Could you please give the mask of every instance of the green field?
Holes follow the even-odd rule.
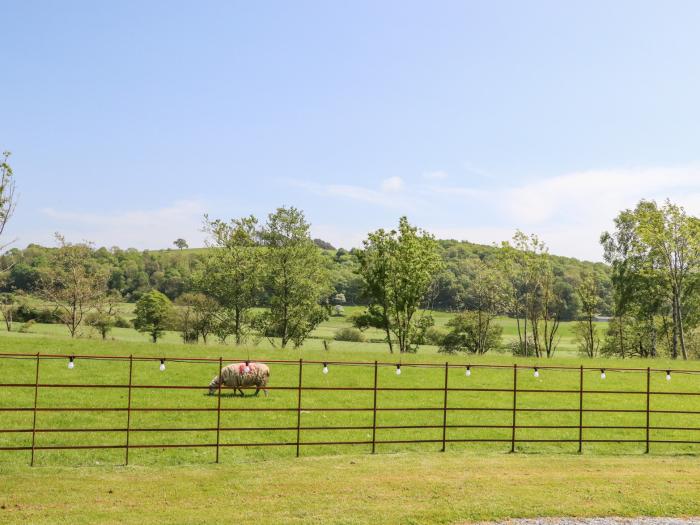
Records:
[[[345,308],[344,315],[331,317],[314,330],[304,346],[308,349],[322,349],[321,340],[333,341],[331,345],[344,349],[348,345],[333,340],[338,329],[350,327],[349,317],[354,313],[361,311],[364,307],[350,306]],[[574,322],[561,322],[558,334],[558,346],[555,356],[574,357],[578,354],[578,347],[573,332]],[[369,350],[375,350],[379,352],[388,352],[382,331],[372,328],[364,331],[365,341],[360,347]],[[146,342],[151,341],[148,335],[129,328],[113,328],[109,338],[117,341]],[[29,334],[68,337],[68,332],[64,325],[56,324],[37,324],[32,324]],[[507,347],[508,343],[517,339],[517,325],[514,319],[503,317],[498,319],[498,323],[503,329],[503,346]],[[436,327],[446,329],[446,324],[455,314],[437,311],[432,313]],[[133,318],[134,303],[121,303],[118,308],[119,314],[128,319]],[[179,333],[170,331],[164,334],[161,342],[172,343],[180,343],[181,339]],[[83,339],[98,339],[100,334],[87,326],[81,329]],[[250,341],[247,346],[268,349],[274,348],[265,338],[258,341]],[[420,354],[437,353],[437,347],[424,345],[420,347]],[[597,323],[602,337],[607,323]],[[216,341],[215,336],[210,336],[208,345],[212,346]],[[22,324],[15,323],[12,331],[18,331]],[[353,344],[353,348],[358,348],[357,344]]]
[[[125,449],[35,450],[35,468],[29,468],[30,451],[0,451],[0,521],[4,523],[197,522],[212,509],[235,505],[236,519],[261,523],[452,523],[517,516],[590,515],[698,515],[697,498],[684,496],[700,490],[700,445],[652,443],[649,456],[644,454],[645,443],[622,440],[644,440],[645,429],[585,429],[583,438],[620,440],[612,443],[584,443],[583,455],[576,454],[578,429],[517,429],[517,439],[570,439],[567,443],[519,442],[514,455],[509,455],[511,428],[447,428],[447,451],[441,454],[442,410],[428,411],[378,411],[378,426],[435,426],[428,429],[378,429],[376,455],[370,454],[371,429],[301,430],[301,458],[295,458],[295,446],[225,446],[244,443],[295,442],[296,412],[222,412],[221,427],[288,427],[282,431],[221,431],[220,465],[214,465],[216,447],[130,449],[130,467],[124,467]],[[244,360],[386,361],[390,365],[379,368],[379,387],[442,387],[445,368],[415,368],[407,365],[416,362],[474,364],[470,378],[462,367],[449,370],[450,387],[511,389],[513,369],[479,369],[478,365],[520,365],[518,388],[535,391],[518,395],[518,408],[578,408],[578,396],[566,393],[541,393],[540,389],[578,389],[578,371],[542,370],[539,378],[533,377],[533,365],[591,366],[596,368],[639,367],[700,369],[696,362],[583,359],[568,351],[551,360],[516,359],[506,354],[445,356],[429,346],[412,355],[389,355],[385,344],[333,342],[327,352],[316,337],[299,349],[274,349],[265,340],[256,347],[211,344],[184,345],[173,332],[155,346],[134,330],[118,329],[108,341],[85,337],[72,340],[59,325],[34,325],[32,333],[0,333],[0,352],[151,356],[156,357],[224,357],[225,362]],[[36,446],[125,444],[126,412],[37,412]],[[215,431],[179,431],[175,428],[216,428],[216,411],[196,412],[132,412],[130,445],[215,444]],[[75,368],[68,371],[66,358],[40,362],[40,383],[123,385],[128,381],[128,362],[77,359]],[[157,361],[134,361],[133,385],[193,385],[205,387],[218,370],[218,363],[167,362],[166,372],[159,372]],[[107,388],[39,388],[37,406],[45,408],[126,407],[127,390]],[[132,389],[132,408],[184,407],[215,408],[218,399],[201,390]],[[372,387],[373,367],[331,365],[329,375],[321,374],[321,364],[303,365],[304,387]],[[302,408],[372,407],[372,391],[303,391]],[[372,426],[372,412],[302,411],[301,427],[340,426]],[[272,390],[269,397],[223,395],[222,409],[297,407],[295,390]],[[378,407],[442,407],[443,391],[378,391]],[[646,374],[609,371],[603,382],[597,369],[585,372],[585,388],[643,392]],[[512,407],[511,392],[450,391],[448,407]],[[447,425],[510,425],[512,413],[508,411],[448,411]],[[585,408],[644,410],[645,395],[587,394]],[[700,375],[675,373],[668,383],[662,370],[651,375],[652,392],[700,392]],[[645,426],[645,413],[586,412],[584,426]],[[577,426],[579,413],[575,412],[518,412],[518,425]],[[0,359],[3,382],[34,383],[34,359]],[[700,411],[700,395],[654,395],[652,409]],[[32,407],[34,387],[0,389],[0,407]],[[297,386],[298,364],[271,364],[271,386]],[[699,415],[651,414],[651,426],[700,427]],[[32,412],[2,412],[2,429],[32,429]],[[651,430],[651,440],[700,441],[700,431]],[[23,447],[31,444],[31,432],[0,433],[0,447]],[[328,337],[346,320],[334,317],[317,330],[317,337]],[[322,441],[361,441],[354,445],[303,445]],[[40,432],[47,429],[119,429],[85,432]],[[459,439],[499,439],[496,443],[458,443]],[[380,441],[426,440],[422,443],[384,443]],[[402,362],[402,375],[397,377],[393,363]],[[682,491],[674,484],[681,477]]]

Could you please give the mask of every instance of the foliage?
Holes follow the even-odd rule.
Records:
[[[581,306],[581,317],[574,329],[579,346],[580,352],[590,358],[597,356],[600,345],[600,338],[597,332],[597,328],[594,322],[598,310],[599,302],[599,295],[596,282],[593,276],[589,274],[583,277],[576,290]]]
[[[491,350],[497,349],[501,346],[502,328],[493,322],[493,318],[478,311],[467,311],[459,314],[448,322],[449,331],[444,337],[440,346],[440,352],[447,353],[465,352],[479,354],[484,354]]]
[[[334,339],[339,341],[360,342],[364,342],[365,338],[363,333],[359,329],[351,327],[345,327],[337,330],[334,335]]]
[[[217,250],[217,245],[210,231],[209,247],[203,249],[154,251],[116,248],[97,248],[89,256],[109,272],[108,289],[117,292],[128,302],[135,302],[144,293],[153,289],[160,290],[173,301],[183,293],[201,291],[197,279],[210,255]],[[436,245],[445,266],[436,276],[434,294],[431,298],[433,309],[445,311],[461,310],[472,300],[470,296],[473,264],[482,262],[493,266],[503,248],[450,240],[438,240]],[[578,306],[573,289],[580,275],[589,272],[595,274],[601,295],[600,314],[607,315],[612,311],[610,292],[609,267],[602,263],[592,263],[550,255],[553,277],[553,286],[564,300],[560,314],[561,321],[578,319]],[[30,245],[23,249],[11,249],[0,257],[0,268],[8,268],[5,279],[0,280],[0,292],[15,292],[36,293],[41,273],[47,270],[53,248]],[[336,294],[344,294],[347,305],[368,305],[368,299],[363,293],[363,279],[357,272],[359,265],[357,249],[349,250],[341,248],[335,251],[322,251],[321,256],[330,279],[332,289],[328,295],[334,301]],[[259,287],[253,303],[263,305],[268,299],[264,288]],[[256,273],[261,276],[263,267]]]
[[[93,249],[91,245],[85,243],[73,244],[66,242],[62,236],[56,235],[60,247],[51,253],[49,266],[41,275],[39,292],[42,298],[53,306],[56,316],[68,329],[71,337],[75,337],[87,314],[98,306],[105,298],[107,291],[107,271],[91,257]]]
[[[15,210],[16,205],[15,192],[15,183],[13,170],[9,162],[9,158],[11,154],[9,151],[4,151],[0,157],[0,236],[2,235],[8,222]],[[8,243],[4,243],[0,248],[6,248]]]
[[[213,298],[201,293],[187,293],[180,296],[175,303],[177,307],[175,311],[175,328],[180,331],[184,342],[197,342],[200,337],[206,345],[208,336],[212,333],[220,333],[220,327],[218,327],[219,313],[221,308],[218,302]]]
[[[154,344],[157,340],[170,325],[172,317],[173,309],[172,304],[169,298],[160,292],[153,290],[143,295],[136,304],[134,326],[138,331],[149,333]]]
[[[211,236],[210,250],[193,279],[195,288],[214,299],[221,308],[211,314],[218,317],[218,324],[215,330],[220,340],[225,341],[230,334],[234,336],[236,344],[240,345],[247,336],[251,321],[250,310],[261,298],[263,291],[263,249],[260,245],[261,241],[256,217],[250,216],[226,222],[205,217],[205,228]]]
[[[182,238],[177,238],[173,243],[177,248],[181,250],[186,249],[189,247],[187,242],[186,240]]]
[[[430,304],[437,274],[443,267],[436,242],[430,234],[410,225],[406,217],[402,217],[399,222],[399,229],[388,232],[382,229],[370,234],[364,242],[364,250],[358,253],[360,265],[359,272],[364,279],[366,296],[370,299],[370,318],[375,321],[384,329],[389,349],[393,352],[392,336],[396,338],[400,353],[415,351],[422,333],[428,328],[415,318],[420,306]]]
[[[684,209],[667,200],[661,207],[654,201],[641,200],[634,210],[624,210],[615,218],[615,229],[612,233],[606,232],[601,236],[606,261],[611,264],[618,334],[615,338],[619,346],[617,353],[624,356],[627,352],[624,334],[626,321],[632,320],[633,330],[637,331],[643,325],[649,333],[649,339],[652,343],[651,355],[657,354],[656,343],[670,337],[670,356],[687,358],[688,354],[685,342],[686,331],[691,330],[700,323],[700,318],[696,313],[699,299],[697,291],[700,279],[700,220],[687,214]],[[658,326],[671,333],[657,333]]]
[[[310,227],[301,211],[293,207],[283,207],[268,216],[267,223],[259,234],[264,248],[262,252],[262,265],[264,269],[264,284],[267,297],[267,310],[256,318],[256,324],[262,334],[269,338],[280,337],[282,349],[291,342],[296,347],[300,346],[314,328],[328,317],[327,310],[320,305],[321,300],[329,295],[330,289],[329,276],[319,248],[314,244],[309,234]]]
[[[101,300],[96,303],[94,311],[89,313],[86,319],[86,323],[97,330],[100,334],[103,340],[106,339],[108,334],[117,323],[119,317],[117,308],[121,298],[116,292],[110,292],[101,297]]]

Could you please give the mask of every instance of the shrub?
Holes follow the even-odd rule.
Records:
[[[26,322],[31,320],[35,322],[49,324],[54,324],[59,322],[52,310],[48,308],[37,308],[25,303],[26,304],[20,304],[16,309],[14,313],[14,319],[19,322]]]
[[[351,327],[347,327],[339,329],[335,333],[335,339],[339,341],[359,342],[363,342],[365,339],[364,335],[359,329]]]
[[[450,332],[444,337],[439,351],[446,353],[465,352],[481,354],[497,349],[500,345],[502,333],[502,328],[478,313],[473,311],[466,311],[458,315],[449,321]]]
[[[427,329],[424,338],[426,344],[437,346],[441,346],[447,334],[446,332],[440,329],[433,326]]]
[[[21,333],[26,333],[30,332],[31,329],[35,322],[33,319],[31,319],[21,325],[19,329],[20,334]]]
[[[115,320],[114,326],[120,328],[133,328],[133,324],[132,321],[120,316],[118,316]]]
[[[528,337],[527,351],[526,353],[525,345],[521,343],[519,339],[516,339],[509,342],[508,347],[513,356],[518,356],[527,357],[534,356],[534,340],[530,337]]]

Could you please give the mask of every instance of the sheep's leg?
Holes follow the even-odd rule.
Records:
[[[260,389],[259,385],[257,388],[256,386],[256,390],[254,394],[257,397],[258,396]]]
[[[265,395],[265,397],[268,397],[269,394],[267,389],[263,389],[263,391]]]
[[[244,391],[240,388],[238,388],[238,390],[240,393],[241,397],[244,397],[245,395]]]

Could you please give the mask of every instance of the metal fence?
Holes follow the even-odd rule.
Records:
[[[308,446],[364,446],[374,454],[380,445],[432,443],[441,451],[455,443],[481,443],[502,444],[504,449],[515,453],[517,446],[527,443],[570,443],[573,450],[582,451],[586,443],[637,443],[648,453],[653,443],[700,445],[700,439],[674,438],[679,433],[695,437],[692,432],[700,432],[700,426],[688,424],[651,425],[652,415],[661,414],[675,418],[700,416],[700,405],[686,403],[680,408],[656,405],[656,399],[700,399],[700,388],[679,390],[652,388],[652,375],[699,377],[700,370],[609,367],[526,365],[339,361],[261,360],[272,367],[295,367],[286,374],[294,384],[266,386],[271,392],[289,391],[288,402],[285,406],[222,406],[222,384],[209,406],[173,406],[139,407],[132,404],[134,393],[141,391],[188,390],[208,390],[207,385],[158,384],[140,383],[134,380],[134,364],[139,362],[205,364],[220,371],[226,363],[223,358],[169,357],[0,353],[0,362],[11,359],[32,360],[33,382],[0,382],[0,399],[13,399],[12,389],[33,389],[33,406],[0,406],[0,413],[23,412],[31,414],[31,426],[0,428],[0,436],[11,434],[31,435],[31,442],[22,445],[0,446],[0,451],[28,451],[33,466],[37,450],[123,449],[125,465],[129,463],[130,450],[145,448],[157,449],[206,447],[213,449],[212,459],[219,463],[221,450],[230,447],[293,447],[297,456]],[[128,367],[128,382],[111,384],[47,382],[41,374],[45,362],[56,360],[72,363],[80,361],[117,361]],[[127,393],[124,406],[42,406],[42,393],[56,389],[116,389]],[[124,414],[124,426],[93,427],[39,426],[36,415],[46,412],[113,412]],[[204,426],[146,427],[133,424],[134,414],[143,412],[179,413],[188,412],[212,413],[212,424]],[[366,386],[314,385],[305,380],[304,372],[309,366],[322,367],[325,374],[329,367],[356,367],[358,373],[368,374]],[[291,415],[295,424],[264,426],[229,426],[222,423],[222,415],[231,412],[245,413],[284,412]],[[342,406],[304,405],[309,393],[324,391],[365,392],[372,403],[365,406]],[[117,434],[122,442],[110,444],[39,444],[36,436],[44,433]],[[637,375],[643,387],[635,389],[604,389],[599,381],[595,388],[585,385],[584,373],[600,374],[600,379],[617,372]],[[184,443],[133,443],[132,438],[136,433],[169,434],[175,432],[202,432],[212,436],[208,441]],[[347,412],[364,413],[368,416],[366,424],[322,425],[303,424],[305,414]],[[499,370],[501,378],[508,377],[508,383],[496,386],[480,386],[463,382],[450,384],[450,372],[456,370],[468,379],[481,370]],[[427,424],[380,423],[381,414],[434,412],[440,421]],[[556,371],[568,374],[569,387],[553,388],[527,386],[522,379]],[[389,392],[404,396],[404,401],[412,401],[418,393],[434,393],[439,402],[429,405],[386,406],[377,398]],[[323,440],[304,440],[303,436],[306,431],[366,431],[367,439]],[[224,432],[246,436],[253,431],[272,433],[284,431],[295,438],[282,440],[222,442]],[[429,386],[415,386],[404,376],[406,383],[396,386],[403,369],[431,369],[436,382]],[[584,424],[584,414],[637,415],[637,423]],[[505,402],[496,407],[455,402],[456,393],[476,393],[483,396],[498,396]],[[572,400],[568,406],[524,406],[522,396],[562,396]],[[568,414],[573,422],[528,423],[522,421],[525,414]],[[640,400],[634,408],[617,402],[603,406],[590,400],[600,395],[619,400]],[[453,437],[458,429],[501,431],[499,435]],[[380,370],[390,368],[398,377],[388,385],[379,384]],[[590,431],[603,432],[610,431],[637,432],[632,437],[608,436],[589,436]],[[530,437],[523,432],[565,430],[569,435]],[[475,419],[469,422],[450,422],[448,414],[471,413]],[[382,438],[381,433],[399,429],[409,434],[398,439]],[[508,420],[494,423],[483,420],[487,414],[500,414]],[[418,434],[428,428],[436,433],[432,438],[419,438]],[[655,436],[658,431],[667,431],[667,435]]]

